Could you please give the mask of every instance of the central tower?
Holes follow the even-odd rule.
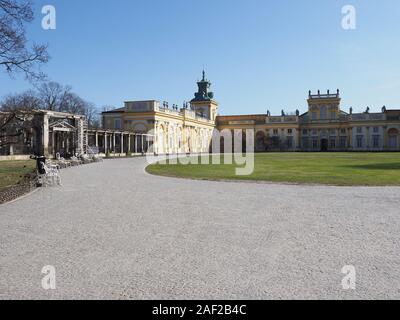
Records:
[[[199,115],[210,120],[215,121],[217,116],[218,108],[218,103],[213,100],[214,96],[213,92],[209,91],[211,86],[211,82],[207,80],[205,74],[204,70],[202,76],[202,81],[197,82],[198,90],[195,94],[195,98],[191,100],[191,106],[194,111]]]
[[[339,120],[341,112],[340,109],[340,101],[341,103],[340,93],[339,89],[334,93],[332,93],[328,90],[326,94],[322,94],[318,89],[318,93],[313,95],[310,90],[309,93],[308,103],[309,109],[309,119],[314,121],[319,120]]]

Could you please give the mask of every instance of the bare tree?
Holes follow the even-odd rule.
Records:
[[[115,107],[113,106],[108,105],[104,105],[103,107],[102,105],[101,111],[104,112],[110,111],[115,109]]]
[[[62,101],[60,111],[74,114],[85,115],[89,126],[92,127],[100,127],[100,122],[99,111],[94,104],[85,100],[78,95],[72,92],[68,92],[64,97]]]
[[[100,127],[101,125],[99,109],[92,103],[85,100],[75,93],[71,91],[71,87],[62,85],[56,82],[46,82],[37,87],[37,91],[29,90],[19,94],[14,94],[4,97],[2,101],[0,101],[0,111],[14,112],[17,111],[29,111],[39,109],[62,112],[86,116],[89,127]]]
[[[84,115],[86,116],[88,123],[89,127],[96,128],[97,128],[101,127],[100,114],[99,110],[96,107],[93,103],[87,102],[86,103],[85,111]]]
[[[47,63],[49,59],[47,51],[47,45],[42,45],[34,44],[28,49],[26,35],[25,24],[32,22],[34,18],[31,0],[0,0],[0,66],[4,67],[11,77],[14,73],[22,72],[28,80],[41,80],[45,78],[44,74],[40,70],[41,65]]]
[[[36,93],[32,90],[30,90],[17,94],[11,94],[4,97],[0,103],[0,110],[5,112],[26,111],[40,109],[41,105],[41,102]]]
[[[59,111],[70,113],[83,115],[85,111],[86,103],[86,101],[76,94],[72,92],[69,92],[65,94],[65,95],[60,106],[60,110]]]
[[[71,88],[68,86],[63,86],[56,82],[46,82],[41,84],[38,89],[38,95],[42,102],[42,108],[45,109],[55,111],[61,111],[66,102],[65,101],[71,93]]]
[[[16,143],[16,139],[23,135],[23,129],[32,125],[33,114],[25,111],[17,110],[19,111],[7,112],[0,112],[0,147],[4,147]]]

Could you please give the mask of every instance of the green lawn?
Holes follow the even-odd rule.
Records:
[[[10,186],[18,184],[18,183],[28,179],[35,170],[35,161],[29,161],[0,161],[0,191]]]
[[[210,165],[154,164],[147,167],[147,172],[158,175],[188,178],[214,180],[243,180],[313,184],[321,184],[345,186],[400,186],[400,153],[264,153],[255,155],[255,170],[250,176],[235,176],[236,165]]]

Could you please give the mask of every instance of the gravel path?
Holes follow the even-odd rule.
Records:
[[[371,299],[400,298],[400,188],[390,187],[384,188],[299,186],[246,183],[197,181],[151,176],[144,172],[145,158],[109,160],[100,163],[62,171],[63,184],[61,188],[42,189],[27,197],[0,207],[0,299],[65,299],[294,299]],[[48,291],[41,289],[41,268],[46,265],[53,265],[56,269],[57,289]],[[341,268],[346,265],[354,265],[357,271],[356,290],[343,290]]]

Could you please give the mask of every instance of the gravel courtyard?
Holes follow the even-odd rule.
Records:
[[[144,158],[112,160],[62,171],[63,187],[42,189],[15,202],[0,206],[0,299],[332,299],[400,299],[400,187],[376,188],[282,185],[250,183],[197,181],[151,176],[144,172],[146,162]],[[47,291],[41,288],[42,268],[48,264],[56,268],[56,290]],[[341,283],[344,276],[340,270],[346,265],[354,265],[357,271],[356,290],[343,290]]]

